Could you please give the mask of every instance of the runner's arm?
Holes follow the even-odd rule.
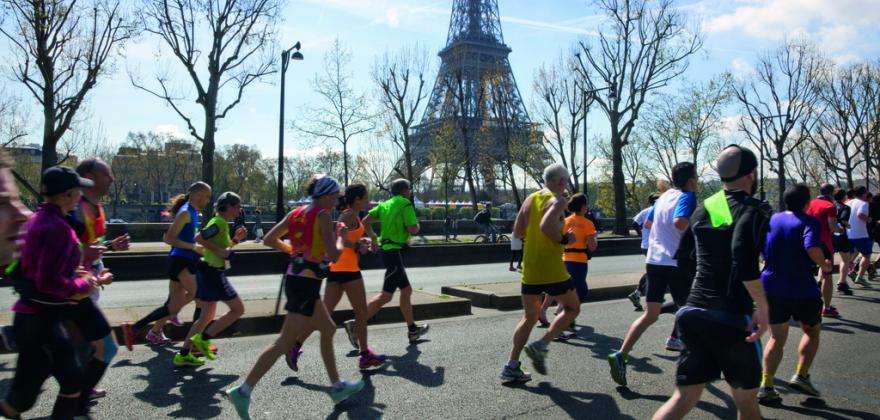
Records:
[[[541,220],[540,225],[541,232],[554,242],[561,242],[564,236],[560,222],[560,217],[562,216],[565,206],[565,202],[554,196]]]
[[[342,213],[340,219],[338,223],[338,227],[345,226],[347,227],[349,224],[353,224],[358,219],[352,212],[348,211]],[[339,235],[337,228],[337,234],[341,239],[344,247],[353,249],[358,250],[358,242],[348,240],[348,235]]]
[[[180,232],[186,224],[190,222],[190,217],[189,212],[181,212],[176,215],[172,224],[165,233],[163,239],[165,243],[173,247],[195,251],[196,247],[194,243],[191,243],[180,240],[177,237]]]
[[[378,237],[371,225],[379,220],[370,215],[368,215],[361,220],[364,225],[365,229],[365,233],[371,240],[374,244],[378,244]]]
[[[218,234],[219,234],[218,229],[215,225],[211,225],[195,236],[195,241],[200,245],[208,249],[215,254],[223,258],[228,257],[228,250],[221,247],[206,239],[211,238]]]
[[[513,233],[517,238],[522,239],[525,237],[529,216],[532,199],[530,195],[525,201],[522,206],[518,213],[514,223]]]
[[[290,212],[289,214],[278,223],[264,236],[263,241],[264,245],[282,252],[286,254],[291,254],[292,248],[290,244],[280,239],[288,233],[288,225],[287,221],[290,216]]]
[[[318,215],[317,222],[319,225],[324,243],[325,248],[325,252],[330,261],[337,261],[344,246],[342,242],[337,236],[331,219],[329,213],[323,212]],[[339,236],[344,236],[346,228],[342,228],[343,235]]]

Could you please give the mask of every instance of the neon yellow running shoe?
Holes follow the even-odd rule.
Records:
[[[195,333],[190,339],[191,343],[209,360],[216,360],[216,355],[212,348],[210,340],[203,339],[202,333]]]
[[[180,367],[198,367],[204,365],[205,362],[204,359],[199,358],[190,353],[185,356],[178,352],[175,355],[173,359],[173,365]]]

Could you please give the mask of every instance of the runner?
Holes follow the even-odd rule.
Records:
[[[810,201],[810,191],[806,185],[796,184],[785,191],[783,199],[788,210],[774,215],[770,220],[770,227],[763,253],[765,262],[761,277],[769,306],[770,337],[763,355],[763,373],[758,399],[762,403],[773,403],[781,401],[781,397],[774,387],[774,377],[781,360],[789,329],[790,319],[800,322],[804,334],[799,345],[799,354],[796,372],[789,382],[789,386],[810,396],[819,397],[820,393],[812,386],[808,372],[818,350],[821,325],[820,309],[823,304],[820,291],[814,279],[813,265],[819,266],[822,273],[831,273],[832,262],[827,258],[820,232],[821,228],[819,220],[805,213]],[[823,218],[821,224],[827,224],[827,218]],[[822,185],[824,192],[830,186]]]
[[[284,288],[287,299],[285,307],[287,313],[278,339],[264,350],[257,360],[243,383],[228,389],[224,392],[234,406],[237,413],[242,419],[249,419],[249,407],[252,390],[278,359],[292,349],[296,340],[309,328],[319,330],[321,337],[321,353],[332,387],[329,393],[335,405],[363,389],[364,381],[350,382],[339,380],[333,346],[333,337],[336,327],[320,297],[320,291],[323,278],[327,276],[327,262],[339,259],[343,246],[343,240],[337,240],[329,212],[338,201],[340,187],[336,180],[326,175],[315,175],[308,184],[307,191],[312,200],[310,204],[299,207],[290,212],[284,220],[274,226],[263,239],[265,245],[291,255],[291,262],[287,269]],[[290,243],[280,240],[285,234],[289,237]],[[343,236],[347,234],[346,228],[341,229]]]
[[[854,281],[862,286],[869,287],[869,282],[864,278],[871,261],[871,257],[873,250],[873,241],[870,237],[867,227],[870,220],[869,213],[869,206],[867,200],[867,190],[863,185],[854,189],[854,198],[846,204],[850,208],[849,227],[847,231],[847,235],[856,252],[862,257],[858,267],[858,273]]]
[[[0,277],[2,277],[5,269],[13,260],[18,257],[19,247],[18,241],[24,234],[23,228],[28,219],[32,214],[28,208],[20,201],[19,191],[15,182],[11,167],[12,163],[0,149]],[[14,338],[14,332],[11,325],[7,325],[0,328],[0,336],[6,349],[13,352],[17,350]]]
[[[83,260],[83,266],[89,268],[95,277],[100,277],[105,270],[103,262],[100,257],[104,250],[120,251],[129,249],[130,237],[126,234],[118,237],[111,241],[105,240],[106,227],[105,223],[106,219],[101,199],[109,193],[109,189],[115,179],[111,167],[99,158],[90,158],[82,161],[76,168],[77,175],[92,181],[95,186],[82,189],[83,194],[75,210],[68,214],[68,219],[76,232],[82,247],[95,247],[102,251],[94,261]],[[93,288],[90,296],[81,299],[71,313],[70,318],[86,341],[91,343],[93,350],[92,356],[86,363],[85,370],[86,378],[83,389],[84,393],[81,403],[88,404],[89,399],[100,398],[106,396],[106,390],[96,388],[118,349],[117,342],[106,318],[97,305],[101,288],[112,283],[112,277],[107,277],[107,280],[101,283],[99,288]]]
[[[162,330],[164,323],[158,321],[176,316],[180,309],[195,298],[197,286],[196,277],[199,258],[202,248],[196,245],[195,236],[199,229],[199,212],[211,201],[211,188],[208,184],[199,181],[188,187],[187,194],[175,196],[168,207],[169,213],[175,214],[174,221],[164,235],[164,241],[172,247],[169,253],[170,260],[169,275],[169,297],[166,303],[132,325],[128,323],[122,325],[125,345],[131,351],[137,335],[151,323],[157,322],[147,334],[147,341],[154,344],[169,342]],[[201,316],[194,316],[195,320]]]
[[[417,343],[420,338],[427,333],[429,328],[427,324],[417,325],[414,320],[411,302],[412,289],[405,270],[403,259],[403,252],[407,246],[410,235],[418,233],[420,227],[411,200],[411,184],[405,179],[393,180],[390,186],[392,197],[371,209],[363,222],[367,233],[373,242],[381,245],[381,256],[385,271],[382,292],[369,301],[367,311],[367,319],[371,318],[386,304],[390,302],[396,290],[400,288],[400,309],[408,329],[408,339],[411,344]],[[377,239],[371,224],[379,221],[381,228],[381,236]]]
[[[673,168],[673,187],[660,196],[649,213],[645,226],[650,229],[649,244],[646,259],[646,274],[648,278],[646,288],[646,303],[647,309],[641,317],[634,321],[627,332],[620,349],[607,357],[614,380],[621,385],[626,386],[626,375],[620,376],[616,372],[625,371],[629,353],[645,330],[657,321],[662,307],[665,293],[668,288],[676,305],[683,306],[689,292],[691,280],[679,267],[675,257],[684,233],[689,227],[691,215],[696,205],[695,191],[697,186],[697,175],[695,166],[689,162],[681,162]],[[683,346],[674,329],[666,342],[666,349],[674,351],[681,351]]]
[[[524,314],[513,334],[513,344],[508,361],[504,366],[499,377],[505,383],[530,381],[531,375],[522,370],[519,358],[523,350],[531,360],[536,371],[543,375],[547,373],[546,360],[549,343],[574,321],[581,309],[574,286],[562,260],[564,248],[573,241],[573,234],[569,232],[563,233],[563,217],[567,203],[564,194],[570,174],[562,164],[552,164],[543,170],[544,188],[532,194],[526,199],[517,216],[514,226],[514,236],[528,239],[524,244],[524,260],[521,289]],[[526,345],[530,334],[539,318],[542,292],[552,296],[564,307],[563,312],[555,318],[550,326],[540,339]]]
[[[586,213],[588,209],[588,199],[583,193],[576,193],[568,200],[568,211],[572,214],[565,219],[563,231],[573,233],[573,240],[564,250],[563,259],[566,269],[569,274],[574,285],[578,300],[582,303],[587,302],[588,292],[587,278],[588,270],[588,264],[591,254],[597,249],[596,228],[592,221],[586,218]],[[576,336],[574,319],[569,328],[573,331],[569,334],[560,334],[559,338],[564,340]]]
[[[805,213],[819,220],[819,232],[822,245],[823,256],[830,264],[834,264],[834,244],[832,238],[832,233],[837,233],[841,230],[838,225],[837,220],[837,211],[832,198],[835,187],[828,183],[820,185],[820,195],[811,201]],[[833,276],[832,271],[827,271],[822,270],[820,274],[821,291],[823,303],[823,307],[821,310],[821,315],[834,317],[839,315],[837,309],[831,305],[831,301],[833,293]]]
[[[367,306],[365,288],[359,265],[359,254],[369,252],[374,246],[372,241],[366,237],[364,225],[358,217],[359,213],[370,203],[367,187],[362,184],[352,184],[347,187],[337,207],[341,212],[338,224],[338,230],[347,229],[347,235],[338,234],[342,239],[344,247],[337,262],[331,263],[323,302],[331,315],[341,299],[343,292],[347,295],[355,316],[355,320],[348,320],[343,323],[348,339],[354,349],[361,350],[358,362],[360,370],[383,365],[386,360],[385,356],[376,353],[368,346],[367,335]],[[297,360],[302,353],[302,344],[314,330],[310,329],[300,337],[286,357],[289,367],[298,372]]]
[[[198,266],[196,296],[196,304],[201,309],[199,318],[194,320],[180,350],[173,358],[173,364],[177,366],[202,366],[205,360],[190,352],[192,346],[209,360],[216,359],[210,340],[218,335],[242,316],[244,312],[243,302],[226,276],[233,247],[245,239],[247,232],[245,226],[239,226],[230,238],[229,222],[235,219],[241,212],[241,198],[233,192],[225,192],[216,199],[214,217],[210,219],[203,230],[195,236],[195,241],[204,248],[203,256]],[[223,302],[228,308],[228,312],[218,319],[214,320],[218,300]]]
[[[839,189],[834,193],[835,207],[837,214],[837,224],[838,228],[832,237],[833,249],[840,255],[841,259],[839,270],[839,280],[837,284],[837,291],[845,295],[852,295],[853,293],[848,284],[847,277],[850,271],[853,258],[854,258],[853,247],[848,238],[847,233],[849,226],[849,221],[851,210],[846,204],[848,193],[844,189]],[[826,312],[823,309],[823,316],[835,317],[839,317],[839,313],[832,307],[830,311]]]
[[[755,189],[757,158],[747,149],[732,145],[723,149],[715,165],[724,189],[705,200],[693,214],[692,228],[696,244],[697,273],[686,305],[677,312],[676,326],[686,347],[678,359],[676,374],[676,388],[672,396],[654,415],[653,419],[681,419],[699,402],[706,384],[719,378],[723,371],[741,419],[760,419],[757,392],[761,376],[760,353],[760,338],[768,329],[768,306],[760,280],[759,257],[770,212],[769,205],[751,197]]]
[[[12,308],[14,313],[13,328],[19,350],[15,375],[5,400],[0,403],[0,411],[4,417],[14,418],[33,407],[41,391],[42,385],[50,375],[55,377],[60,387],[51,418],[67,419],[88,414],[88,408],[80,403],[84,379],[83,371],[76,357],[76,352],[61,324],[68,317],[70,308],[75,305],[74,296],[85,296],[110,274],[102,273],[102,278],[96,278],[91,272],[79,269],[83,255],[75,233],[65,218],[65,214],[73,210],[79,201],[82,193],[80,188],[93,187],[92,181],[80,177],[70,168],[56,166],[44,170],[41,179],[41,193],[45,199],[28,222],[19,260],[8,266],[5,273],[12,281],[19,298]]]
[[[641,248],[644,255],[647,255],[647,251],[649,245],[650,227],[645,226],[648,217],[655,203],[660,196],[660,193],[654,192],[649,195],[647,200],[648,206],[640,211],[633,219],[633,224],[641,236]],[[643,307],[640,300],[645,293],[645,289],[647,281],[647,274],[643,274],[636,289],[632,293],[627,296],[633,305],[636,311],[643,311]]]

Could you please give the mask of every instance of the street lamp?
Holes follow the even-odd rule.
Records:
[[[277,185],[276,198],[276,223],[281,221],[285,214],[283,193],[284,189],[283,185],[284,149],[284,123],[285,119],[284,115],[285,97],[285,76],[290,59],[298,61],[303,60],[303,56],[300,51],[301,45],[298,40],[294,46],[282,52],[281,59],[280,111],[279,123],[278,164]]]
[[[584,114],[583,125],[583,194],[588,197],[588,186],[587,167],[588,159],[587,150],[588,128],[587,118],[588,106],[588,96],[591,98],[595,98],[596,93],[606,90],[609,90],[608,98],[610,102],[616,99],[616,82],[611,82],[613,83],[609,86],[590,90],[582,89],[582,105]]]
[[[788,118],[788,114],[779,114],[760,117],[761,133],[759,148],[760,161],[759,190],[760,198],[762,201],[766,199],[764,184],[764,168],[765,152],[764,125],[765,121],[775,118],[781,118],[783,117]]]

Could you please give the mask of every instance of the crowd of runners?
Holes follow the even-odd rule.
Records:
[[[774,213],[768,204],[755,197],[757,158],[750,150],[732,144],[721,151],[714,165],[724,187],[699,201],[697,167],[686,161],[673,167],[671,185],[662,183],[634,219],[646,256],[645,275],[629,298],[640,315],[624,334],[621,347],[607,357],[613,381],[626,387],[628,360],[643,333],[664,313],[675,314],[676,322],[666,341],[666,350],[679,352],[673,396],[655,413],[655,418],[682,418],[696,405],[706,384],[724,376],[742,418],[760,418],[759,404],[780,401],[773,382],[787,340],[790,320],[799,322],[803,332],[791,387],[810,396],[820,396],[808,373],[819,348],[821,318],[841,316],[833,305],[835,254],[839,254],[837,292],[851,295],[850,281],[864,285],[873,274],[872,253],[880,210],[864,186],[845,192],[828,183],[820,186],[814,199],[808,186],[795,184],[782,193],[786,210]],[[103,267],[102,254],[129,249],[128,234],[109,240],[101,201],[115,179],[111,167],[99,158],[86,159],[74,169],[58,166],[43,171],[39,190],[44,199],[33,214],[20,202],[8,161],[0,157],[0,266],[18,294],[12,326],[3,328],[3,341],[18,351],[15,376],[0,406],[1,417],[16,418],[33,407],[50,375],[60,384],[51,417],[60,419],[87,418],[91,400],[107,394],[97,386],[118,351],[117,339],[98,305],[101,290],[113,282],[113,274]],[[258,382],[281,357],[296,372],[305,340],[317,330],[334,405],[362,390],[364,381],[340,379],[335,358],[333,311],[345,294],[355,317],[342,323],[351,346],[359,352],[358,369],[381,367],[387,359],[369,346],[367,324],[397,293],[409,343],[417,343],[429,327],[415,322],[404,258],[410,236],[419,232],[410,183],[402,178],[389,183],[391,198],[369,209],[370,193],[364,184],[341,185],[329,175],[315,175],[306,186],[311,202],[293,209],[261,239],[265,245],[291,256],[283,279],[287,313],[277,339],[258,356],[242,382],[223,391],[241,418],[249,418],[249,401]],[[527,197],[514,222],[512,244],[521,278],[523,316],[513,333],[512,348],[499,376],[504,383],[524,383],[532,378],[519,361],[523,351],[539,374],[546,375],[549,346],[555,340],[568,340],[577,332],[576,319],[589,294],[587,276],[590,258],[597,248],[596,227],[586,216],[589,202],[584,194],[567,195],[569,172],[556,163],[544,169],[543,188]],[[168,204],[174,219],[163,238],[170,247],[168,300],[137,322],[122,324],[122,344],[130,350],[141,338],[152,345],[173,345],[163,332],[166,323],[181,325],[178,312],[193,300],[196,307],[190,328],[169,364],[195,368],[216,359],[220,349],[211,341],[240,318],[247,308],[226,276],[236,245],[244,240],[248,231],[236,221],[242,211],[242,198],[230,190],[214,197],[211,185],[198,181]],[[361,254],[378,252],[386,269],[382,291],[368,300],[359,264]],[[528,340],[538,323],[547,328],[538,340]],[[217,302],[223,302],[229,310],[216,320]],[[760,337],[769,330],[771,336],[762,350]],[[556,303],[552,320],[545,312]]]

